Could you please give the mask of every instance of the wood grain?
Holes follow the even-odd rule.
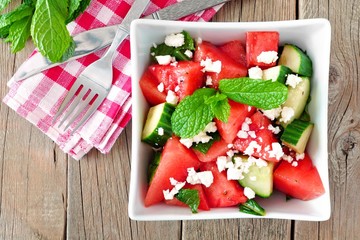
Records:
[[[360,196],[359,192],[360,168],[360,120],[359,99],[360,40],[359,32],[360,0],[346,0],[342,1],[328,0],[280,0],[276,1],[260,0],[233,0],[224,5],[212,21],[266,21],[324,17],[330,20],[332,27],[331,65],[330,72],[328,125],[329,129],[329,165],[332,215],[329,221],[321,222],[311,222],[263,219],[237,219],[186,221],[167,221],[143,222],[130,220],[127,211],[128,193],[130,180],[131,132],[131,122],[126,128],[109,154],[103,155],[93,149],[82,161],[75,161],[67,156],[49,139],[38,130],[2,103],[0,109],[0,239],[157,239],[307,239],[358,239],[360,235]],[[6,82],[32,51],[33,46],[29,41],[25,50],[15,55],[10,53],[8,44],[0,44],[0,97],[3,98],[7,92]],[[15,6],[22,1],[16,0],[10,6]]]

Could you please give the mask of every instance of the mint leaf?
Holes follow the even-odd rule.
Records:
[[[211,109],[214,114],[216,118],[223,122],[227,122],[228,118],[230,114],[230,106],[228,102],[227,96],[218,92],[217,91],[216,95],[210,97],[205,99],[205,103],[210,105]]]
[[[251,199],[250,199],[246,202],[240,205],[239,209],[240,211],[241,212],[249,214],[261,216],[265,216],[266,212],[255,200]]]
[[[214,115],[209,105],[205,103],[205,99],[215,94],[216,90],[211,88],[202,88],[197,90],[191,95],[184,98],[179,104],[176,108],[172,116],[171,121],[173,132],[178,136],[182,138],[188,138],[192,137],[196,135],[205,128],[208,123],[212,121]]]
[[[175,196],[177,199],[186,204],[189,206],[192,212],[193,213],[197,213],[198,207],[200,203],[200,199],[198,190],[190,189],[180,189],[178,193]]]
[[[0,29],[10,25],[14,22],[20,20],[25,17],[29,16],[33,14],[34,8],[26,4],[22,4],[16,8],[12,11],[8,13],[1,15],[0,20]]]
[[[229,98],[237,102],[239,102],[259,108],[266,110],[276,108],[286,101],[288,93],[287,87],[285,85],[278,82],[273,82],[270,80],[265,80],[246,78],[227,79],[220,80],[219,86],[219,90]]]
[[[213,138],[208,142],[204,143],[201,143],[201,142],[193,146],[192,147],[192,148],[197,150],[204,154],[206,154],[210,148],[213,144],[221,139],[219,133],[217,132],[213,133],[207,134]]]
[[[69,12],[68,17],[66,21],[66,23],[68,23],[76,19],[80,14],[84,12],[89,5],[91,1],[92,0],[70,0],[69,3]]]
[[[46,57],[52,62],[56,62],[61,60],[63,55],[69,47],[71,43],[72,39],[65,25],[65,21],[67,16],[67,1],[38,0],[36,3],[36,9],[33,18],[31,28],[31,33],[34,43],[42,54]]]
[[[186,49],[191,51],[195,50],[195,47],[194,42],[191,36],[188,32],[184,31],[180,32],[184,35],[184,43],[182,46],[178,47],[173,47],[169,46],[164,43],[162,43],[156,46],[151,47],[150,51],[152,54],[153,59],[155,62],[156,56],[169,55],[175,57],[177,61],[184,60],[190,60],[190,59],[185,53]]]
[[[0,0],[0,11],[4,10],[11,1],[12,0]]]
[[[15,53],[19,51],[25,47],[26,42],[30,35],[30,28],[31,24],[32,16],[28,16],[26,17],[13,23],[9,29],[9,34],[5,41],[7,42],[11,42],[11,49],[13,53]]]

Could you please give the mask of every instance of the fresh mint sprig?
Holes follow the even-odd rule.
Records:
[[[211,88],[202,88],[197,90],[190,96],[185,97],[176,108],[171,119],[173,133],[182,138],[189,138],[194,136],[201,132],[206,126],[206,125],[212,121],[214,117],[223,122],[227,122],[230,112],[230,106],[227,99],[229,99],[262,109],[269,109],[276,108],[286,101],[288,93],[287,87],[283,83],[247,78],[238,78],[234,79],[224,79],[220,81],[219,88],[219,92]]]
[[[24,0],[23,3],[13,10],[0,16],[0,38],[4,38],[6,42],[11,42],[11,51],[15,53],[23,49],[27,40],[31,37],[35,45],[43,55],[53,62],[57,62],[62,60],[66,57],[72,56],[74,50],[72,38],[65,25],[72,21],[80,15],[88,6],[91,0],[70,0],[66,1],[60,0]],[[6,8],[8,4],[11,0],[0,1],[0,11]]]
[[[270,80],[253,79],[244,77],[246,78],[228,79],[224,79],[220,81],[219,86],[219,90],[229,98],[237,102],[239,102],[256,107],[262,109],[267,110],[275,108],[279,106],[286,101],[288,92],[287,88],[284,84],[277,82],[273,82]]]

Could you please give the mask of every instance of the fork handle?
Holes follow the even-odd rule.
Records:
[[[119,45],[120,45],[129,34],[129,31],[125,28],[123,26],[119,25],[118,30],[117,28],[116,34],[112,42],[112,43],[107,51],[103,57],[104,58],[110,58],[112,61],[112,58]]]

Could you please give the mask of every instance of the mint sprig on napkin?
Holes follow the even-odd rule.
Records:
[[[43,55],[53,62],[64,60],[64,56],[67,57],[71,56],[73,51],[73,41],[65,25],[76,18],[86,9],[91,0],[69,0],[65,1],[61,0],[25,0],[23,3],[13,10],[0,16],[0,38],[4,38],[6,42],[10,42],[12,52],[15,53],[23,49],[27,40],[31,37],[35,45]],[[5,9],[11,0],[0,0],[0,11]]]
[[[219,82],[219,91],[212,88],[202,88],[197,90],[191,95],[184,98],[175,109],[171,119],[172,129],[175,134],[182,138],[190,138],[198,134],[203,131],[207,124],[211,122],[214,117],[223,122],[227,122],[230,112],[230,106],[228,102],[228,99],[262,109],[269,109],[276,108],[286,101],[288,94],[287,87],[282,83],[249,78],[224,79]]]

